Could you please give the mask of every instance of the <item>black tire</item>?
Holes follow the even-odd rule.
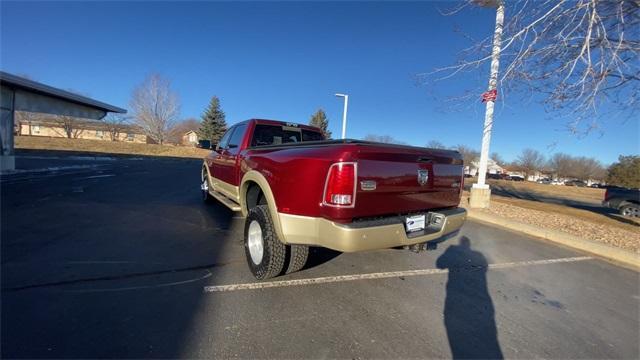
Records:
[[[285,273],[288,274],[301,270],[305,265],[307,261],[309,254],[309,247],[304,245],[290,245],[290,255],[289,264]]]
[[[210,195],[208,191],[211,187],[206,169],[203,168],[201,174],[201,194],[202,200],[206,203],[212,203],[215,199]]]
[[[268,209],[268,205],[258,205],[250,210],[245,222],[244,241],[245,253],[250,270],[256,279],[261,280],[268,279],[279,275],[282,271],[284,267],[286,252],[286,247],[279,239],[274,229],[273,222]],[[260,227],[262,238],[263,255],[261,260],[257,265],[252,259],[249,247],[249,229],[250,225],[253,221],[257,222]]]
[[[620,214],[627,217],[640,217],[640,205],[634,204],[627,204],[620,208]]]

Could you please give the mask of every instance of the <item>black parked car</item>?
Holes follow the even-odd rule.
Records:
[[[196,146],[199,148],[208,149],[212,149],[212,145],[210,140],[199,140]]]
[[[505,176],[502,174],[497,174],[487,173],[486,176],[487,179],[501,180],[505,179]]]
[[[606,207],[618,210],[622,215],[632,217],[640,217],[640,189],[629,189],[614,187],[607,187],[602,205]]]
[[[571,180],[564,183],[566,184],[564,185],[569,186],[586,187],[587,185],[584,181],[578,180]]]

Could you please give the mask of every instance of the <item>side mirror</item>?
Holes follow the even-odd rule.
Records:
[[[212,150],[217,150],[217,148],[218,144],[216,143],[211,143],[209,147]]]

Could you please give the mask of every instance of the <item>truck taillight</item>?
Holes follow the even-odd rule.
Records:
[[[353,207],[355,203],[356,179],[356,163],[342,163],[332,164],[328,171],[323,198],[324,205],[343,207]]]

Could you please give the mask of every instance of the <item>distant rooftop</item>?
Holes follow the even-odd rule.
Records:
[[[108,104],[80,95],[71,92],[56,88],[37,82],[24,78],[1,71],[0,72],[0,83],[12,87],[46,95],[82,105],[88,106],[102,110],[106,112],[123,113],[128,112],[124,109]]]

